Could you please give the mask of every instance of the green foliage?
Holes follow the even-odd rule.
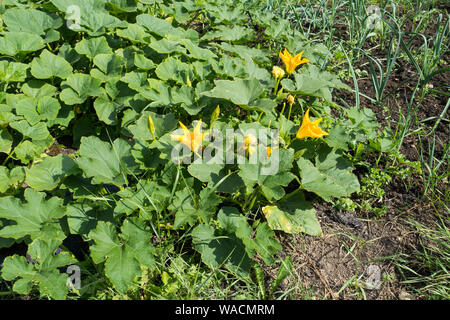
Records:
[[[353,160],[358,159],[360,148],[384,152],[389,150],[389,133],[385,132],[381,141],[373,115],[366,109],[346,108],[347,120],[332,118],[330,107],[337,107],[332,98],[335,89],[350,90],[337,77],[323,68],[323,58],[331,54],[323,44],[309,41],[298,31],[291,28],[288,20],[280,19],[258,7],[249,12],[242,0],[232,4],[210,0],[196,2],[162,1],[107,1],[49,0],[38,6],[10,1],[0,5],[4,26],[0,40],[0,171],[0,247],[10,247],[22,241],[27,247],[31,262],[18,255],[9,256],[3,263],[2,278],[13,283],[13,291],[28,295],[37,284],[41,295],[59,299],[95,292],[102,281],[124,296],[143,282],[159,296],[173,297],[181,283],[174,280],[175,272],[166,270],[167,251],[190,255],[215,272],[226,270],[244,281],[251,281],[251,271],[257,260],[269,265],[274,265],[281,249],[275,230],[295,234],[321,235],[322,231],[311,202],[315,200],[313,193],[326,201],[349,197],[359,190],[359,181],[353,173]],[[232,163],[208,164],[201,163],[179,164],[172,160],[172,149],[179,144],[173,137],[180,121],[192,134],[192,126],[201,118],[209,135],[200,151],[215,144],[212,128],[224,134],[230,129],[240,132],[250,129],[279,129],[280,136],[257,144],[255,152],[266,160],[250,164],[249,148],[238,141],[226,150],[245,161]],[[274,65],[283,66],[278,53],[284,46],[296,54],[303,50],[310,62],[297,68],[293,74],[275,83],[270,71]],[[314,118],[324,117],[323,128],[330,132],[326,138],[294,138],[306,108],[312,109]],[[80,262],[66,252],[53,254],[74,236],[80,236],[89,249]],[[77,264],[82,269],[82,291],[68,290],[63,266]],[[270,295],[286,276],[293,263],[286,259],[271,290]],[[288,94],[297,96],[287,115],[283,107]],[[265,173],[271,160],[277,161],[277,170]],[[74,5],[80,9],[79,21],[69,11]],[[161,279],[166,287],[156,286],[156,279]],[[96,285],[83,285],[95,277]]]
[[[91,246],[91,255],[94,262],[98,264],[106,260],[105,267],[105,274],[111,281],[116,289],[122,292],[126,292],[134,278],[140,275],[140,266],[154,267],[153,248],[150,243],[150,236],[148,228],[138,219],[130,219],[125,221],[121,227],[121,234],[117,233],[116,228],[113,224],[106,222],[99,222],[96,228],[89,233],[89,237],[96,243]]]
[[[311,204],[305,200],[304,195],[300,192],[295,192],[288,195],[284,200],[280,201],[274,206],[269,206],[263,207],[263,212],[268,222],[268,225],[274,230],[281,230],[287,233],[292,233],[294,234],[302,232],[316,236],[323,234],[319,223],[315,215],[315,211]]]
[[[357,177],[351,173],[353,168],[350,161],[346,160],[341,153],[327,147],[323,147],[318,150],[314,164],[309,160],[302,158],[298,159],[298,163],[303,187],[307,190],[315,193],[324,199],[328,201],[333,197],[346,197],[350,195],[354,192],[358,192],[360,188]]]
[[[45,200],[45,194],[32,190],[34,189],[27,188],[24,193],[25,203],[13,196],[2,197],[0,200],[0,218],[10,220],[15,222],[15,224],[4,226],[0,231],[0,237],[18,239],[28,236],[32,239],[36,239],[40,238],[47,239],[61,239],[63,236],[60,225],[59,219],[65,215],[65,211],[62,205],[63,203],[62,199],[55,197]]]
[[[66,298],[68,291],[67,282],[68,278],[66,274],[59,272],[58,268],[69,265],[78,261],[66,252],[61,252],[55,255],[57,249],[61,242],[57,240],[53,239],[44,240],[36,239],[29,245],[28,253],[33,262],[30,264],[25,257],[17,255],[6,258],[2,270],[2,277],[6,280],[12,280],[19,278],[14,284],[13,290],[20,294],[28,294],[35,284],[38,284],[41,295],[46,295],[51,298],[61,300]]]

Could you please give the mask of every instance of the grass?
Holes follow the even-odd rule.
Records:
[[[420,297],[435,300],[446,300],[450,299],[450,230],[443,217],[439,217],[438,221],[433,226],[428,226],[411,219],[410,224],[413,230],[420,237],[420,247],[415,249],[414,253],[410,255],[400,254],[395,258],[396,264],[399,271],[405,279],[403,283],[409,286],[410,289]]]

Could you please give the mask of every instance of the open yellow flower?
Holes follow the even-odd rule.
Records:
[[[208,132],[202,133],[201,134],[201,130],[202,120],[199,120],[196,125],[192,132],[190,132],[184,124],[180,121],[179,123],[183,131],[183,135],[171,135],[171,138],[180,142],[184,144],[190,148],[190,150],[196,153],[200,147],[204,138],[208,135]]]
[[[293,57],[291,55],[285,47],[283,54],[280,50],[279,56],[280,54],[280,57],[284,63],[288,74],[292,74],[296,68],[298,66],[305,63],[310,62],[308,59],[304,58],[302,60],[302,55],[304,51],[300,52],[300,53]]]
[[[295,136],[299,139],[308,137],[315,138],[320,138],[324,136],[329,134],[323,130],[317,125],[322,121],[322,117],[314,121],[310,121],[309,116],[309,112],[310,110],[308,109],[305,114],[300,128]]]

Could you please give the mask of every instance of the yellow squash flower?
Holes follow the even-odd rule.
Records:
[[[309,62],[309,60],[305,58],[302,59],[302,55],[304,51],[300,53],[293,57],[291,55],[286,48],[285,48],[283,53],[279,53],[280,57],[284,63],[288,74],[292,74],[296,68],[298,66],[305,63]]]
[[[317,125],[322,121],[322,117],[314,121],[310,121],[309,116],[309,109],[308,109],[305,114],[300,128],[297,133],[296,137],[300,139],[303,138],[309,137],[314,138],[320,138],[324,136],[329,134],[323,130]]]
[[[183,131],[183,135],[171,135],[171,138],[180,142],[184,144],[190,148],[190,150],[196,153],[200,147],[204,138],[208,135],[208,132],[202,133],[201,132],[201,128],[202,122],[200,119],[197,123],[197,124],[191,133],[184,124],[180,121],[179,123]]]

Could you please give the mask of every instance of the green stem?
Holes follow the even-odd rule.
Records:
[[[283,114],[285,109],[286,103],[285,101],[283,104],[283,107],[281,111],[281,114]]]
[[[10,153],[4,161],[3,160],[2,166],[4,166],[8,160],[12,155],[14,152],[14,150],[10,152]]]
[[[257,120],[257,122],[259,122],[263,114],[263,112],[261,112]]]
[[[274,94],[277,95],[278,88],[280,80],[281,79],[275,79],[275,81]]]
[[[245,202],[243,207],[242,208],[243,212],[251,210],[255,202],[259,191],[259,186],[258,188],[254,190],[254,191],[248,198]],[[250,205],[247,207],[248,203]]]
[[[292,105],[291,103],[289,109],[288,118],[286,119],[290,120],[292,108],[293,103]]]
[[[257,198],[258,192],[255,192],[254,196],[251,202],[249,208],[248,206],[248,211],[250,211],[252,209]]]

